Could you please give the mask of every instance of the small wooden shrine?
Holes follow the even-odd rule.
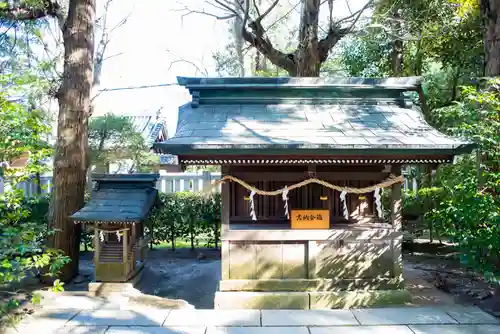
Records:
[[[401,246],[402,242],[401,191],[402,182],[401,167],[406,164],[431,164],[452,163],[456,155],[469,152],[474,148],[470,143],[446,136],[428,125],[418,107],[413,104],[408,92],[420,90],[420,78],[365,79],[361,78],[181,78],[177,81],[191,92],[192,101],[180,108],[176,135],[168,140],[154,145],[160,152],[176,155],[181,165],[221,165],[223,177],[218,183],[222,183],[222,277],[215,300],[216,308],[339,308],[404,302],[411,296],[404,288]],[[390,217],[383,217],[382,191],[390,191]]]
[[[86,224],[85,228],[94,231],[94,248],[95,282],[126,282],[135,277],[143,269],[148,246],[149,238],[144,233],[144,222],[157,199],[157,191],[155,187],[159,174],[95,174],[91,177],[95,183],[90,201],[80,210],[70,217],[75,223]]]

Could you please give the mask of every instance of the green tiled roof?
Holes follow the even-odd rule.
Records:
[[[377,152],[410,154],[428,152],[453,155],[473,150],[473,145],[469,142],[442,134],[427,123],[418,107],[414,106],[404,92],[418,89],[420,82],[418,78],[392,78],[384,79],[338,78],[323,79],[315,78],[178,78],[179,83],[187,87],[193,96],[193,101],[180,108],[176,134],[171,138],[154,146],[165,153],[181,155],[194,154],[293,154],[297,153],[346,154],[354,151],[358,154],[367,155]]]
[[[156,200],[157,194],[155,187],[155,183],[159,176],[158,174],[94,174],[92,180],[96,181],[96,186],[89,202],[80,210],[72,215],[71,219],[78,222],[139,222],[146,218]]]

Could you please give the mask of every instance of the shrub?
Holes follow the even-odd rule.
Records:
[[[45,212],[49,202],[42,198],[26,200],[22,190],[14,190],[0,196],[0,285],[10,289],[30,275],[55,275],[62,266],[68,262],[69,258],[57,250],[46,248],[44,244],[46,238],[55,232],[48,229]],[[8,316],[10,311],[19,305],[19,301],[15,299],[0,302],[0,318]],[[56,280],[51,290],[62,291],[62,283]],[[32,301],[37,303],[41,297],[33,294]]]
[[[206,194],[186,192],[180,192],[169,194],[160,194],[160,203],[153,211],[149,219],[148,227],[152,232],[152,243],[157,244],[167,241],[171,243],[173,251],[175,248],[175,241],[178,239],[189,241],[193,249],[198,245],[200,240],[204,240],[206,242],[204,246],[208,247],[213,246],[217,247],[220,233],[220,218],[221,202],[219,194]]]

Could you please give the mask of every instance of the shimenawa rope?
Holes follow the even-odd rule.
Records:
[[[286,191],[288,192],[297,188],[305,186],[312,183],[316,183],[331,189],[342,192],[358,194],[362,194],[372,192],[379,188],[386,188],[398,183],[404,182],[404,177],[400,176],[396,177],[391,174],[388,179],[378,184],[367,187],[359,188],[347,187],[334,185],[322,180],[315,178],[311,178],[303,181],[296,184],[272,191],[266,191],[254,187],[242,180],[230,175],[227,175],[220,179],[213,182],[211,187],[210,187],[205,191],[210,193],[212,189],[227,181],[232,181],[239,184],[254,194],[268,196],[275,196],[281,194]]]

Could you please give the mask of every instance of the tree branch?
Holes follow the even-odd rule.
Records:
[[[7,34],[10,30],[12,28],[15,26],[16,22],[14,21],[1,35],[0,33],[0,37],[2,37],[6,35],[7,35]]]
[[[280,0],[274,0],[274,1],[268,9],[262,14],[257,14],[260,16],[254,21],[257,22],[260,24],[265,17],[270,14],[271,11],[276,7]],[[254,4],[257,11],[258,13],[258,7],[255,1],[256,0],[254,0]]]
[[[274,0],[270,7],[262,14],[259,17],[248,24],[250,31],[246,28],[246,23],[250,18],[249,12],[250,8],[249,3],[250,0],[245,0],[245,16],[244,23],[242,26],[242,36],[248,43],[254,47],[272,63],[276,66],[280,67],[291,73],[293,72],[295,68],[293,60],[286,54],[276,49],[272,44],[272,43],[266,35],[266,32],[262,25],[262,20],[275,8],[279,1],[280,0]],[[255,11],[259,12],[258,7]]]
[[[203,70],[197,65],[193,62],[188,60],[183,59],[179,59],[171,62],[169,67],[168,70],[168,71],[172,68],[175,63],[179,63],[182,62],[187,63],[195,67],[196,71],[205,76],[206,77],[208,77],[208,71],[205,67]]]
[[[5,19],[18,21],[33,20],[42,18],[47,17],[57,17],[60,8],[59,4],[55,1],[45,0],[40,3],[40,6],[35,7],[32,5],[27,4],[22,1],[10,2],[12,1],[1,1],[0,12],[0,17]]]
[[[233,13],[225,15],[220,16],[209,12],[207,12],[204,10],[201,11],[197,10],[192,10],[187,7],[182,8],[184,9],[174,10],[175,11],[183,12],[185,13],[181,15],[181,20],[185,17],[192,14],[200,14],[209,16],[217,19],[218,20],[225,20],[237,17],[237,15],[233,14]]]
[[[123,55],[123,52],[119,52],[119,53],[114,54],[103,58],[103,61],[105,61],[112,58],[122,55]]]
[[[341,19],[334,23],[330,21],[330,25],[328,33],[326,37],[320,40],[319,44],[320,54],[320,58],[322,62],[326,60],[328,56],[329,52],[337,43],[340,39],[353,31],[354,26],[358,21],[362,14],[373,2],[373,0],[369,0],[361,9],[348,16]],[[349,26],[341,29],[341,23],[347,21],[351,20],[352,18],[353,20]]]
[[[240,17],[240,14],[238,13],[238,9],[234,8],[233,8],[222,0],[214,0],[214,1],[217,5],[212,4],[214,3],[208,2],[207,3],[215,8],[216,8],[229,11],[230,13],[234,14],[234,17]],[[241,3],[237,0],[236,1],[240,8],[239,9],[242,10]]]
[[[23,1],[10,1],[2,0],[0,3],[0,18],[8,20],[19,21],[27,21],[39,19],[47,17],[52,17],[57,19],[61,30],[63,30],[66,17],[65,10],[61,5],[58,0],[41,0],[37,6]]]

